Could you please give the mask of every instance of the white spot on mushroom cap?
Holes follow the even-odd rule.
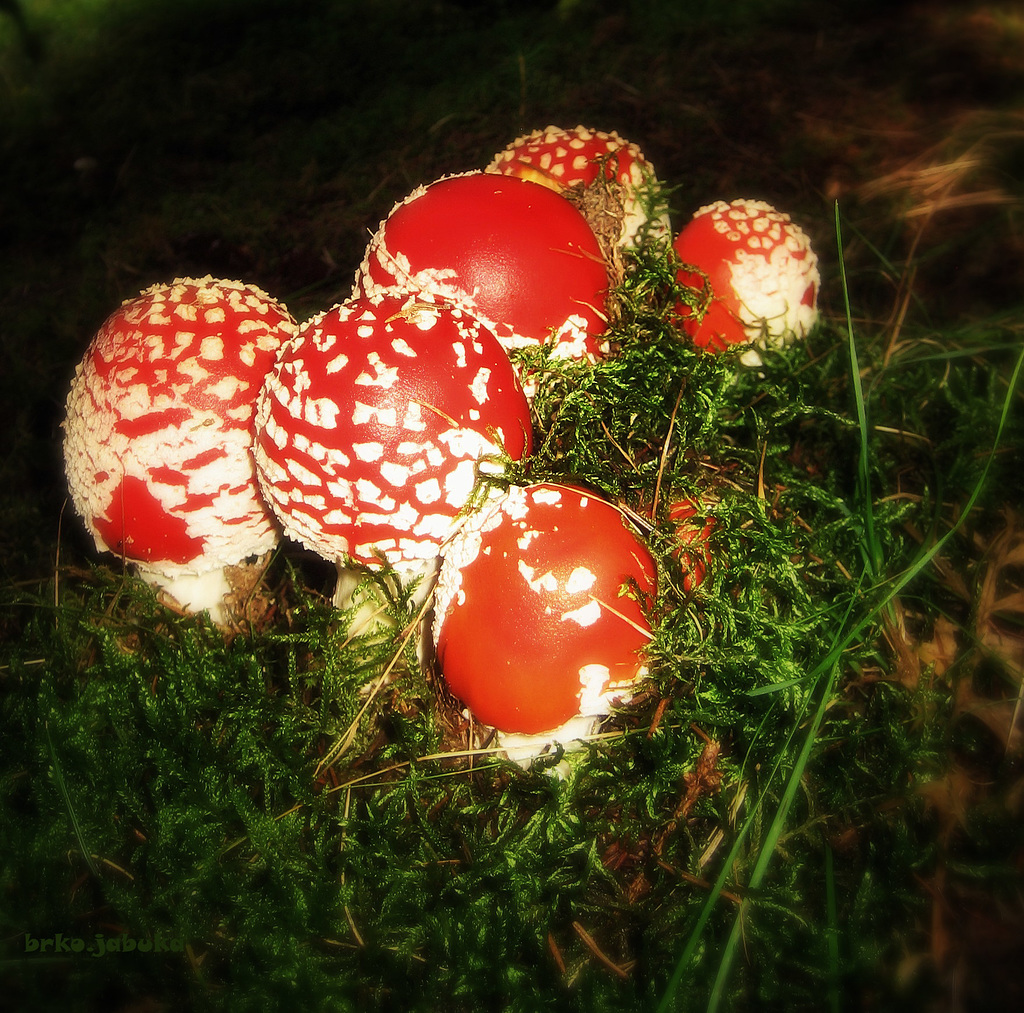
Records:
[[[571,620],[583,627],[587,627],[591,626],[599,620],[601,616],[601,607],[595,599],[591,599],[586,604],[574,610],[564,612],[560,617],[561,621],[566,621]]]
[[[202,358],[213,361],[218,361],[223,359],[224,355],[224,339],[219,335],[211,335],[203,338],[201,342],[199,354]],[[223,322],[224,316],[223,311],[221,311],[219,322]],[[209,314],[214,311],[207,311],[207,318],[209,321]]]
[[[485,435],[475,430],[463,428],[445,430],[437,435],[437,441],[444,446],[451,457],[469,458],[475,461],[484,456],[495,453],[498,449],[493,442]]]
[[[232,375],[228,375],[206,388],[207,393],[211,395],[218,401],[222,403],[232,402],[250,387],[249,382]],[[229,412],[232,417],[237,418],[239,422],[246,422],[252,415],[252,406],[247,403],[239,406],[237,410]]]
[[[375,505],[386,511],[394,510],[396,506],[396,501],[383,493],[380,487],[370,479],[359,478],[354,484],[358,497],[362,502]]]
[[[383,461],[380,468],[382,477],[390,484],[396,487],[401,488],[415,472],[414,469],[408,466],[386,461]]]
[[[489,399],[488,386],[492,372],[489,368],[481,367],[476,373],[470,386],[471,392],[478,404],[483,404]]]
[[[364,425],[376,421],[385,426],[393,427],[397,426],[397,416],[395,407],[389,407],[381,408],[355,401],[351,418],[352,425]]]
[[[558,589],[558,580],[549,569],[539,577],[535,576],[535,568],[527,564],[524,560],[520,559],[516,562],[518,571],[526,583],[534,593],[555,593]]]
[[[181,389],[184,390],[197,385],[211,376],[211,372],[194,357],[180,360],[176,369],[179,374],[187,379],[188,383],[182,384]]]
[[[517,540],[517,547],[522,551],[526,550],[534,539],[540,536],[541,532],[535,529],[528,529],[523,532]]]
[[[317,473],[307,468],[300,462],[292,458],[288,463],[286,471],[289,478],[305,486],[314,486],[320,483]]]
[[[433,540],[435,545],[441,542],[451,534],[453,529],[453,519],[449,513],[439,513],[435,514],[421,514],[412,527],[412,533],[419,536],[425,536]]]
[[[387,390],[391,389],[398,380],[398,367],[387,367],[382,361],[379,354],[374,351],[370,351],[366,358],[367,363],[373,372],[372,376],[365,371],[360,373],[352,382],[358,386],[364,386],[377,387]]]
[[[422,407],[418,401],[410,401],[407,406],[402,423],[403,428],[416,432],[423,432],[426,428],[426,424],[423,418],[423,412]]]
[[[435,502],[440,499],[442,494],[440,484],[436,478],[430,478],[415,485],[415,494],[417,499],[424,504],[430,504]]]
[[[566,583],[565,589],[567,593],[574,594],[589,590],[593,586],[597,579],[597,575],[587,568],[580,566],[573,569]]]
[[[445,502],[459,510],[468,500],[476,484],[476,460],[463,460],[444,476],[444,494]],[[491,453],[497,449],[491,445]]]
[[[608,666],[597,663],[590,663],[581,667],[578,673],[580,684],[579,697],[581,714],[608,713],[608,705],[604,697],[605,690],[611,679],[611,674]]]
[[[303,417],[307,423],[321,428],[332,429],[337,426],[337,417],[339,413],[339,408],[336,402],[326,397],[319,398],[306,398],[303,404]]]
[[[411,358],[416,358],[417,354],[405,340],[400,338],[394,338],[391,342],[392,349],[398,354]]]
[[[384,452],[384,445],[378,442],[370,442],[366,443],[353,443],[352,448],[357,458],[362,461],[367,462],[372,462],[380,460],[383,456]]]
[[[556,488],[542,488],[533,490],[532,495],[533,501],[542,505],[557,505],[561,503],[562,497],[562,491]]]

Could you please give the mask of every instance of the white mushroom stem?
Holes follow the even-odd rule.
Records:
[[[139,565],[137,569],[139,576],[147,583],[170,598],[186,612],[197,613],[208,611],[212,620],[219,625],[225,625],[227,617],[225,598],[232,590],[223,567],[200,574],[186,573],[171,575],[155,571]]]
[[[187,613],[208,612],[213,622],[221,627],[229,627],[233,617],[244,612],[245,599],[260,580],[269,562],[271,553],[264,553],[250,562],[242,561],[234,565],[217,567],[201,573],[183,571],[168,573],[136,563],[135,568],[140,578]]]
[[[568,752],[580,749],[586,740],[596,733],[605,715],[575,715],[559,728],[546,732],[530,734],[495,731],[495,745],[504,751],[509,759],[525,769],[529,767],[533,760],[549,752],[559,744]],[[563,776],[567,771],[561,762],[552,769],[556,776]]]
[[[349,626],[350,636],[359,636],[394,625],[387,613],[387,600],[379,582],[384,582],[397,598],[401,592],[401,585],[406,585],[420,577],[419,583],[410,598],[411,614],[418,614],[427,598],[432,593],[441,558],[436,557],[403,566],[393,574],[371,576],[366,569],[337,565],[338,576],[333,601],[335,607],[343,610],[356,609]],[[417,639],[417,656],[423,666],[429,644],[429,621],[423,620]]]

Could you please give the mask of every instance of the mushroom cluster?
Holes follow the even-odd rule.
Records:
[[[617,703],[629,700],[643,676],[659,570],[643,539],[618,507],[593,490],[569,484],[511,485],[506,470],[513,461],[530,465],[532,377],[519,375],[515,350],[542,345],[554,356],[594,364],[608,354],[609,299],[631,245],[672,239],[667,215],[656,211],[657,179],[641,149],[613,132],[551,126],[513,140],[488,166],[418,187],[394,207],[369,241],[349,297],[298,325],[281,302],[243,282],[184,278],[147,289],[109,317],[79,363],[67,402],[64,449],[71,498],[99,548],[119,555],[183,607],[227,625],[232,615],[231,569],[264,560],[283,535],[338,566],[336,605],[352,605],[353,573],[382,567],[390,579],[418,582],[419,624],[448,689],[513,757],[534,755],[543,744],[585,737]],[[768,347],[806,334],[814,323],[820,278],[806,235],[787,216],[759,201],[717,202],[699,210],[673,243],[682,298],[676,310],[680,330],[697,348]],[[668,511],[685,593],[693,593],[709,573],[713,501],[677,500]]]

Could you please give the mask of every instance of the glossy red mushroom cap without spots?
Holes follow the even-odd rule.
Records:
[[[498,459],[502,450],[516,460],[531,450],[530,410],[506,353],[484,323],[452,304],[393,290],[345,302],[305,323],[283,350],[261,393],[256,424],[255,458],[261,485],[287,534],[325,558],[340,562],[347,556],[366,563],[377,562],[377,550],[396,566],[434,558],[471,495],[484,458]]]
[[[514,178],[480,172],[448,177],[416,190],[394,208],[371,241],[356,277],[354,294],[373,294],[382,287],[396,286],[451,299],[487,321],[504,348],[550,342],[561,356],[577,359],[598,357],[605,349],[600,337],[607,325],[605,310],[608,276],[597,240],[584,218],[571,204],[547,189]]]
[[[626,693],[643,669],[642,653],[651,631],[637,598],[620,592],[633,580],[643,596],[656,593],[656,566],[649,552],[612,505],[581,489],[544,483],[524,488],[513,487],[497,505],[478,514],[459,534],[445,554],[435,595],[434,635],[440,666],[449,688],[479,720],[504,732],[540,733],[556,729],[575,716],[606,714],[615,698]]]
[[[169,573],[198,573],[236,563],[275,546],[278,530],[258,491],[250,452],[255,398],[282,342],[294,332],[294,322],[284,307],[253,286],[206,277],[156,285],[126,302],[106,320],[78,365],[67,403],[64,452],[70,495],[101,550],[109,550],[147,567]]]

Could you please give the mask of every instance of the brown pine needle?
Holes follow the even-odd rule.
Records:
[[[410,398],[410,401],[428,409],[436,414],[447,422],[454,428],[460,428],[460,424],[451,416],[433,404],[420,399]]]
[[[578,921],[572,921],[573,928],[586,946],[601,964],[621,979],[626,980],[628,976],[627,972],[609,958],[600,948],[594,939]]]
[[[654,636],[650,630],[637,623],[604,601],[589,594],[590,599],[625,622],[642,635],[649,640],[653,640]]]
[[[662,482],[671,444],[671,437],[684,389],[681,385],[670,417],[659,463],[659,468],[656,480],[652,509],[652,517],[656,517],[660,498]]]
[[[757,496],[759,500],[765,500],[764,466],[766,457],[767,445],[767,440],[762,446],[758,469],[757,482]]]
[[[552,933],[548,931],[547,938],[547,944],[560,974],[564,976],[566,973],[566,966],[562,954]]]

